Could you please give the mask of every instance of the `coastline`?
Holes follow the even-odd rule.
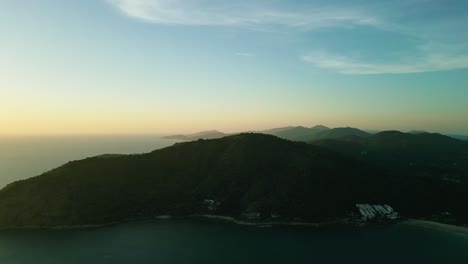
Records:
[[[442,231],[459,233],[464,235],[468,235],[468,227],[463,226],[459,226],[441,223],[427,220],[411,219],[401,222],[403,224],[417,226],[425,228],[434,229]]]
[[[186,216],[160,215],[152,217],[136,218],[131,218],[113,222],[98,224],[69,225],[49,226],[15,226],[0,228],[0,231],[5,230],[52,230],[85,229],[105,227],[128,223],[133,222],[153,220],[158,221],[168,221],[176,219],[202,219],[220,222],[230,223],[240,225],[261,227],[284,226],[318,227],[335,224],[357,224],[346,220],[338,220],[326,222],[313,222],[281,221],[259,222],[251,222],[243,220],[240,220],[230,216],[203,214],[194,214],[192,215]]]
[[[227,216],[218,215],[200,214],[201,215],[196,214],[189,217],[190,218],[199,218],[218,221],[222,221],[240,225],[253,226],[261,227],[284,226],[293,226],[314,227],[318,227],[335,224],[355,224],[354,222],[350,222],[347,220],[341,219],[333,221],[325,222],[309,222],[287,221],[280,221],[258,222],[251,222],[237,219],[233,217]]]
[[[285,226],[310,227],[321,227],[331,225],[353,225],[361,227],[372,225],[371,223],[351,221],[348,219],[337,219],[332,221],[322,222],[310,222],[288,221],[248,222],[250,221],[240,220],[230,216],[203,214],[192,214],[194,215],[184,216],[184,217],[168,215],[160,215],[152,217],[134,218],[125,219],[121,221],[99,224],[68,225],[54,226],[24,226],[0,228],[0,231],[5,230],[35,230],[56,230],[79,229],[86,229],[106,227],[133,222],[153,220],[154,221],[168,221],[176,219],[202,219],[239,225],[247,226],[262,227]],[[468,227],[464,226],[459,226],[441,223],[427,220],[413,219],[410,219],[399,222],[399,224],[410,225],[425,228],[468,235]]]
[[[82,229],[86,229],[106,227],[133,222],[143,221],[148,220],[169,219],[171,218],[165,218],[168,216],[165,215],[161,216],[153,217],[135,218],[131,218],[113,222],[98,224],[94,224],[72,225],[68,225],[46,226],[14,226],[4,227],[0,228],[0,231],[11,230],[63,230]]]

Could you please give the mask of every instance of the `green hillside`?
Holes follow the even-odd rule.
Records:
[[[420,175],[395,174],[387,168],[340,154],[322,147],[284,140],[273,136],[258,134],[241,134],[212,140],[202,140],[178,144],[143,155],[101,156],[72,162],[36,177],[10,184],[0,191],[0,227],[51,226],[97,224],[168,214],[183,216],[198,213],[212,213],[237,217],[247,212],[258,212],[265,216],[275,213],[286,219],[300,218],[306,221],[318,221],[317,219],[342,217],[353,211],[356,203],[387,203],[406,216],[428,216],[448,211],[454,214],[460,223],[466,221],[468,197],[466,182],[449,182]],[[204,203],[205,198],[221,202],[216,210],[208,212]]]

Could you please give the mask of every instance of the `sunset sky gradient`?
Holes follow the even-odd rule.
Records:
[[[217,0],[80,0],[70,1],[44,0],[40,1],[0,1],[0,134],[162,133],[189,132],[213,129],[230,132],[294,125],[310,126],[320,124],[333,127],[350,126],[374,130],[398,129],[406,131],[415,129],[468,135],[468,2],[419,0],[397,1],[311,1],[246,0],[232,1]]]

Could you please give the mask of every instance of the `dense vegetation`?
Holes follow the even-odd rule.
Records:
[[[37,177],[12,183],[0,191],[0,227],[45,226],[96,224],[167,214],[184,215],[207,212],[203,200],[210,199],[222,202],[214,213],[238,217],[247,212],[259,212],[266,216],[275,213],[287,219],[300,218],[307,221],[318,221],[324,218],[345,216],[354,209],[356,203],[388,203],[407,216],[428,216],[448,211],[462,223],[467,223],[468,205],[468,191],[465,173],[456,181],[444,179],[445,171],[428,173],[416,170],[407,173],[402,170],[389,169],[387,164],[359,158],[354,155],[354,144],[365,144],[358,141],[321,142],[319,146],[298,142],[293,142],[264,134],[241,134],[217,139],[181,143],[143,155],[107,155],[72,162]],[[342,154],[336,152],[334,145],[350,144]]]
[[[376,163],[391,168],[400,170],[400,173],[417,172],[428,171],[425,173],[433,175],[436,179],[441,176],[448,180],[459,181],[467,181],[466,177],[468,172],[468,142],[463,141],[439,134],[422,133],[416,134],[404,133],[397,131],[384,131],[368,137],[361,137],[353,136],[310,142],[313,144],[324,147],[339,153],[369,162]]]
[[[446,208],[447,212],[458,214],[458,220],[467,223],[468,205],[468,142],[463,141],[439,134],[423,133],[412,134],[395,131],[386,131],[367,137],[350,136],[337,139],[330,139],[319,141],[311,141],[312,144],[323,147],[346,156],[372,164],[377,165],[394,177],[393,184],[395,191],[393,195],[406,198],[402,202],[406,201],[406,204],[399,205],[406,214],[428,215],[437,214],[434,208]]]

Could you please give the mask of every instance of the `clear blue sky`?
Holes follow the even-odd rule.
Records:
[[[0,1],[0,134],[33,133],[155,133],[188,132],[209,129],[228,131],[250,130],[289,125],[305,125],[351,126],[378,130],[393,129],[406,130],[419,129],[449,133],[468,133],[468,1],[444,1],[418,0],[396,1],[351,1],[183,0],[33,0],[29,1]]]

